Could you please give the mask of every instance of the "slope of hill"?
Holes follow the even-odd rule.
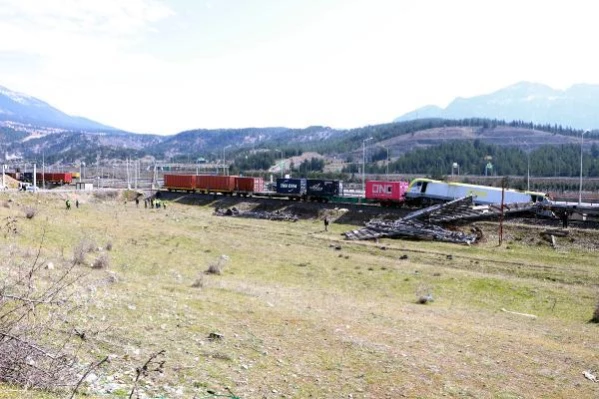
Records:
[[[200,158],[232,161],[237,157],[247,159],[248,155],[268,150],[272,157],[292,158],[306,152],[315,152],[333,159],[340,164],[355,164],[362,159],[365,148],[372,162],[390,159],[394,160],[412,150],[426,148],[451,141],[476,140],[489,144],[518,147],[528,153],[545,144],[554,145],[579,143],[581,131],[550,124],[537,125],[527,122],[506,122],[501,120],[476,118],[464,119],[448,119],[432,118],[368,126],[345,130],[339,130],[322,126],[313,126],[303,129],[276,127],[233,129],[199,129],[168,136],[135,134],[111,129],[98,129],[104,125],[96,124],[97,129],[90,130],[60,127],[60,121],[68,118],[66,124],[80,122],[81,118],[73,119],[35,98],[0,87],[0,157],[7,161],[40,161],[43,156],[47,163],[70,163],[80,161],[91,163],[116,159],[151,157],[158,160],[180,161]],[[520,84],[488,96],[479,108],[491,110],[491,105],[518,108],[523,99],[545,98],[553,93],[552,89],[542,85]],[[594,94],[580,85],[569,90],[583,98],[593,98]],[[467,109],[468,100],[456,100],[452,109]],[[592,145],[598,136],[594,131],[585,137],[585,143]],[[432,115],[441,109],[428,107],[421,111]],[[45,118],[51,118],[51,122],[41,122]],[[262,159],[252,166],[264,163]],[[30,122],[34,120],[40,121],[37,125]]]
[[[443,118],[447,119],[482,118],[529,121],[541,124],[554,124],[582,129],[592,129],[599,128],[599,115],[596,111],[599,107],[599,85],[580,84],[573,86],[566,90],[557,90],[545,85],[526,82],[521,82],[490,94],[467,98],[457,98],[444,109],[434,106],[426,106],[410,112],[396,119],[395,122],[424,118]]]
[[[22,93],[15,92],[4,87],[0,86],[0,121],[8,121],[37,126],[69,129],[103,131],[112,131],[116,129],[82,117],[70,116],[40,100]]]

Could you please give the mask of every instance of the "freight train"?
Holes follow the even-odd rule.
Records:
[[[446,182],[422,178],[417,178],[411,182],[405,194],[405,198],[406,202],[416,205],[427,205],[441,202],[445,202],[471,195],[475,196],[473,200],[475,204],[480,205],[501,204],[503,199],[503,204],[518,203],[544,203],[550,201],[545,193],[526,191],[520,191],[512,189],[505,189],[494,187],[475,185],[462,183]]]
[[[227,195],[251,196],[264,191],[264,179],[255,177],[229,176],[207,175],[192,175],[170,174],[165,174],[163,187],[169,191],[177,191],[196,192],[206,194],[214,194],[219,193]]]
[[[474,195],[474,204],[479,205],[500,204],[503,200],[504,204],[517,203],[545,203],[550,201],[545,193],[507,189],[502,192],[501,188],[461,183],[453,183],[421,178],[414,179],[411,183],[404,181],[389,181],[369,180],[365,181],[365,191],[356,195],[344,192],[343,183],[338,180],[295,178],[277,178],[272,190],[266,190],[264,180],[256,177],[201,175],[184,175],[166,174],[164,178],[164,188],[170,191],[180,191],[243,196],[248,196],[319,202],[354,203],[396,207],[405,205],[422,206],[449,201],[470,195]]]
[[[45,183],[58,185],[71,184],[73,180],[73,174],[70,172],[51,172],[39,173],[39,172],[35,174],[37,183],[45,182]],[[33,183],[33,172],[5,172],[5,174],[11,177],[16,180],[23,182]]]
[[[276,180],[275,191],[266,190],[263,178],[257,177],[206,175],[165,174],[163,187],[169,191],[177,191],[194,192],[206,194],[218,194],[244,196],[259,196],[273,198],[286,198],[292,200],[327,202],[334,197],[340,196],[342,192],[342,182],[338,180],[331,180],[296,178],[280,178]]]

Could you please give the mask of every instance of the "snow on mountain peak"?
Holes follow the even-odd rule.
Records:
[[[21,93],[15,92],[8,89],[2,86],[0,86],[0,95],[3,95],[18,103],[25,105],[29,105],[33,102],[34,98]]]

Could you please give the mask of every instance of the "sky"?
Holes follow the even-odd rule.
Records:
[[[447,106],[454,98],[486,94],[522,81],[542,83],[561,90],[578,83],[599,84],[599,56],[595,24],[599,3],[587,0],[264,0],[0,0],[0,85],[36,97],[69,114],[83,116],[116,128],[139,133],[174,134],[185,130],[200,129],[285,126],[296,129],[316,125],[338,128],[352,128],[388,122],[423,105]]]

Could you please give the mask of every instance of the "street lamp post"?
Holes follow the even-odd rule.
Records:
[[[580,149],[580,176],[579,195],[579,199],[578,203],[579,207],[581,205],[582,195],[582,186],[583,166],[583,137],[585,133],[588,133],[588,131],[585,131],[581,133]]]
[[[362,188],[365,192],[365,153],[366,155],[365,147],[365,143],[368,141],[374,139],[371,137],[368,138],[363,140],[363,150],[362,169]]]

